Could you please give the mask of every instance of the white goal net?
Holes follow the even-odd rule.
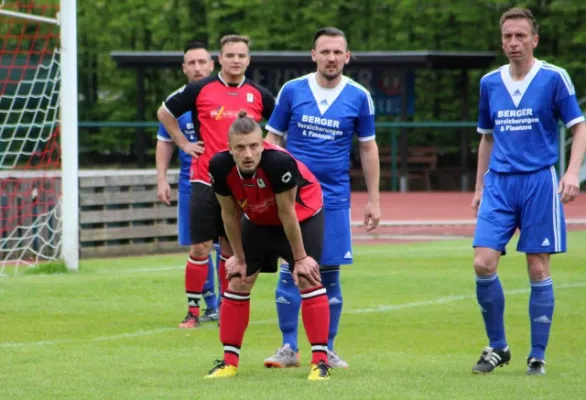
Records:
[[[6,275],[43,262],[60,259],[62,254],[63,225],[62,214],[62,181],[61,112],[60,108],[62,81],[60,27],[57,23],[59,4],[55,2],[13,1],[4,1],[0,10],[0,274]]]

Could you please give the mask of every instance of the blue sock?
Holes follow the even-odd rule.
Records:
[[[220,257],[221,253],[220,252],[220,248],[218,243],[214,243],[213,247],[216,253],[216,259],[215,268],[219,276],[220,272],[219,270],[220,264]],[[222,301],[222,299],[220,287],[220,281],[218,278],[217,297],[217,308],[218,312],[219,312]]]
[[[217,299],[215,289],[215,269],[214,264],[212,260],[212,256],[210,254],[208,262],[208,272],[207,279],[204,285],[202,294],[203,296],[208,310],[216,310],[218,305],[217,304]]]
[[[554,310],[554,295],[552,279],[550,277],[540,282],[530,281],[531,289],[529,304],[529,311],[531,330],[531,351],[529,357],[534,357],[538,359],[544,360],[546,348],[549,340],[551,324]]]
[[[301,297],[298,288],[296,287],[288,264],[284,263],[280,267],[279,279],[275,294],[275,298],[279,325],[283,338],[283,345],[288,343],[294,351],[298,351],[298,326],[299,312],[301,304]]]
[[[489,339],[489,346],[495,349],[507,348],[507,344],[505,336],[504,323],[504,314],[505,300],[502,286],[497,274],[494,275],[483,277],[476,276],[476,293],[479,306],[480,305],[487,335]]]
[[[337,334],[342,311],[343,301],[340,280],[340,266],[335,266],[321,271],[322,283],[326,290],[329,301],[330,319],[328,342],[328,349],[333,351],[334,347],[334,340]]]

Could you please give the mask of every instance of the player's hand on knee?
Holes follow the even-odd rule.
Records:
[[[364,217],[364,222],[365,230],[368,232],[376,229],[379,224],[381,215],[380,209],[380,205],[377,203],[369,203],[365,206]]]
[[[560,181],[558,188],[558,192],[561,196],[561,202],[564,204],[572,201],[578,196],[580,187],[578,175],[573,173],[567,172]]]
[[[241,283],[244,284],[246,283],[246,272],[247,268],[245,260],[243,260],[236,256],[231,256],[226,262],[225,267],[226,273],[226,277],[229,282],[232,278],[239,277],[241,278]]]
[[[310,287],[317,286],[321,283],[321,277],[319,265],[312,257],[306,256],[307,257],[300,259],[302,260],[295,261],[293,273],[293,278],[296,286],[299,286],[299,282],[300,278],[303,278],[309,283]]]
[[[168,205],[171,205],[171,189],[169,183],[166,181],[159,181],[157,185],[157,196],[160,201]]]
[[[479,206],[481,201],[482,195],[482,190],[476,190],[474,194],[473,199],[471,205],[471,207],[473,211],[475,217],[477,217],[478,211]]]

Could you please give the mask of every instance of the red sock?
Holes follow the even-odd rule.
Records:
[[[240,293],[227,290],[224,293],[224,298],[221,305],[220,316],[220,339],[224,348],[224,363],[238,367],[240,350],[245,332],[249,321],[250,313],[250,293]]]
[[[316,364],[323,360],[327,365],[327,348],[328,342],[329,320],[330,316],[328,299],[326,293],[326,289],[320,285],[315,287],[301,291],[302,302],[301,306],[303,323],[307,336],[312,348],[312,358],[311,363]]]
[[[188,301],[188,311],[199,318],[199,309],[204,285],[207,278],[208,270],[208,257],[195,258],[189,257],[188,258],[185,271],[185,290]]]
[[[220,291],[220,295],[221,297],[228,287],[229,281],[226,277],[226,271],[225,266],[227,259],[231,256],[226,256],[222,254],[221,253],[220,258],[218,270],[218,276]]]

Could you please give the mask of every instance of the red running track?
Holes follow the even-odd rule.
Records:
[[[470,205],[474,193],[463,192],[419,192],[405,193],[383,192],[381,196],[381,220],[393,222],[424,220],[428,221],[451,220],[469,221],[474,219]],[[411,241],[427,241],[461,237],[469,237],[473,235],[474,225],[466,226],[420,226],[398,227],[379,227],[371,234],[367,234],[362,227],[353,227],[353,239],[372,243],[391,242],[403,243]],[[574,202],[564,205],[565,219],[586,219],[586,193],[582,193]],[[359,222],[363,220],[363,212],[367,199],[367,192],[353,192],[352,197],[352,208],[351,213],[353,222]],[[586,230],[586,224],[576,226],[569,226],[568,230]]]

